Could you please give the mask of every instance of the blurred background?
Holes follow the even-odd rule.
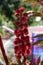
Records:
[[[0,33],[3,34],[4,30],[1,28],[2,26],[6,26],[12,29],[14,29],[16,27],[14,26],[14,22],[15,22],[15,16],[14,16],[15,10],[18,9],[19,7],[24,6],[27,13],[27,11],[35,11],[35,12],[39,12],[39,11],[42,12],[43,11],[43,6],[38,3],[37,0],[31,0],[29,1],[29,0],[0,0]],[[31,17],[28,19],[28,22],[30,26],[40,26],[40,25],[43,25],[43,17],[36,17],[36,16]],[[34,1],[35,1],[35,2]],[[34,2],[34,3],[33,2]]]
[[[3,42],[7,44],[3,46],[8,46],[8,44],[9,44],[9,48],[7,47],[7,49],[9,49],[9,50],[13,48],[13,44],[12,44],[13,42],[11,42],[14,38],[13,37],[14,35],[6,30],[5,28],[7,27],[10,28],[13,31],[15,29],[14,23],[16,18],[15,18],[14,14],[16,9],[20,8],[21,6],[24,6],[25,7],[25,10],[26,12],[29,12],[29,11],[31,12],[31,11],[35,11],[35,12],[41,12],[41,14],[43,14],[42,12],[43,12],[43,6],[38,3],[37,0],[31,0],[29,1],[29,0],[0,0],[0,34],[2,37],[3,38]],[[33,16],[28,19],[28,23],[31,28],[31,26],[43,26],[43,16],[41,17],[41,16]],[[10,54],[10,57],[8,56],[8,58],[10,59],[10,63],[12,61],[14,62],[13,60],[14,58],[12,58],[12,54],[11,55],[12,51],[14,52],[14,50],[11,50],[11,52],[9,53],[9,51],[7,51],[6,53],[9,53],[8,55]],[[3,61],[2,53],[0,53],[0,58],[2,58]],[[10,45],[9,43],[11,43]],[[5,47],[6,50],[6,47]],[[4,27],[5,26],[5,27]],[[0,51],[1,52],[1,51]],[[12,58],[12,59],[11,58]]]

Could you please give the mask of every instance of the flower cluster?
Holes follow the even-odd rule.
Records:
[[[26,11],[24,11],[25,9],[26,8],[22,7],[20,8],[17,10],[16,9],[15,15],[17,19],[15,23],[13,24],[17,27],[16,28],[14,32],[15,36],[16,35],[15,41],[14,39],[14,43],[16,46],[14,48],[16,54],[18,59],[22,58],[20,57],[22,56],[27,58],[30,54],[31,52],[31,47],[32,47],[30,43],[30,39],[29,41],[30,37],[28,35],[28,21],[27,23],[28,18],[28,14],[24,12]]]

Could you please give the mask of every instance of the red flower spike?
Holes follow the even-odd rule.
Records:
[[[29,14],[25,13],[22,14],[22,12],[24,12],[24,7],[19,8],[17,11],[16,9],[15,15],[16,13],[16,17],[20,17],[20,15],[21,13],[22,15],[19,21],[20,22],[16,21],[15,24],[16,27],[17,25],[18,29],[16,29],[14,33],[18,38],[17,37],[14,41],[14,44],[18,45],[17,44],[20,46],[15,46],[14,50],[15,48],[15,52],[16,54],[18,59],[20,60],[21,56],[21,53],[25,58],[28,57],[30,55],[32,47],[29,40],[28,31],[28,24],[27,19],[28,15]],[[19,38],[19,36],[20,36],[20,37]]]
[[[18,38],[17,37],[14,41],[14,44],[20,44],[21,42],[22,41]]]
[[[19,10],[20,12],[24,12],[25,8],[24,7],[20,7]]]
[[[23,16],[22,16],[20,21],[23,23],[27,22],[27,18]]]
[[[19,22],[17,20],[14,24],[16,24],[14,25],[18,27],[19,26]]]
[[[16,30],[15,29],[14,34],[18,37],[22,35],[22,30],[18,30],[20,29]]]

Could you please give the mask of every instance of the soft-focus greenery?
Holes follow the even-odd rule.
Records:
[[[19,7],[24,6],[26,10],[26,13],[27,11],[34,10],[34,11],[40,11],[41,8],[43,7],[40,4],[37,4],[35,5],[35,3],[32,3],[32,1],[29,2],[29,0],[27,0],[27,2],[25,2],[25,0],[0,0],[0,28],[1,26],[5,25],[5,26],[8,26],[9,28],[14,29],[15,27],[14,27],[15,17],[14,17],[15,10],[18,9]],[[36,19],[35,19],[36,17],[31,17],[31,18],[29,18],[28,23],[29,23],[29,25],[31,25],[31,26],[43,25],[43,19],[41,18],[41,20],[37,22]],[[2,31],[2,28],[0,29]],[[34,0],[33,0],[34,1]],[[24,4],[25,3],[25,4]]]

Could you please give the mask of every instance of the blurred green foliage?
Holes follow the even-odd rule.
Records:
[[[0,26],[4,26],[3,25],[10,27],[12,29],[16,28],[14,27],[15,17],[14,16],[15,10],[22,6],[24,6],[26,10],[26,12],[32,10],[37,11],[41,9],[42,7],[42,6],[38,4],[36,5],[35,6],[35,7],[32,7],[32,4],[34,6],[34,3],[22,4],[24,0],[0,0]],[[43,19],[40,20],[40,22],[35,21],[35,18],[37,17],[33,17],[29,18],[28,22],[30,26],[32,26],[43,25]],[[1,29],[0,28],[0,30],[1,30]]]

